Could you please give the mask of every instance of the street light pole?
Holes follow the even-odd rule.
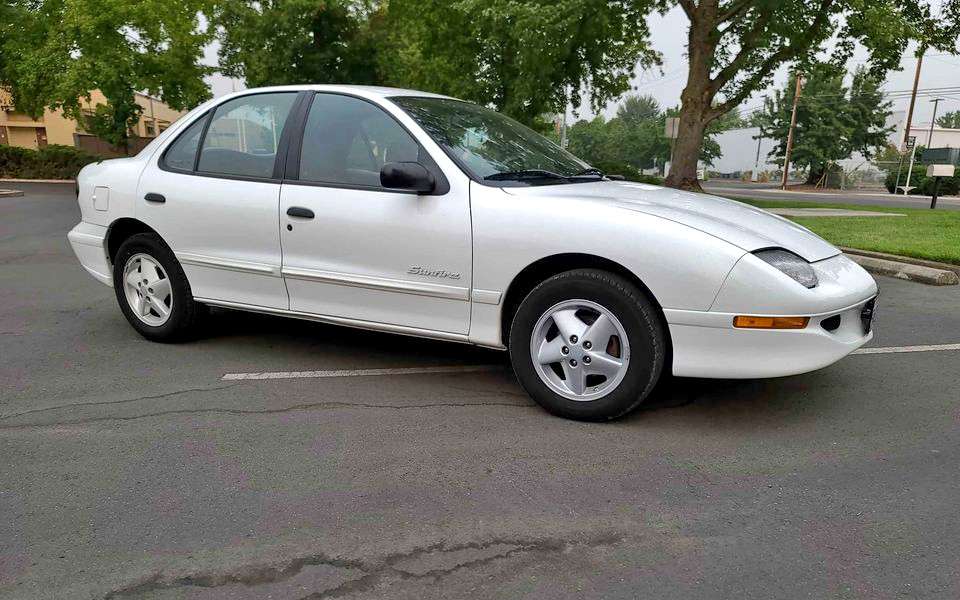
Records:
[[[798,103],[802,87],[802,81],[800,73],[796,74],[796,82],[795,95],[793,102],[790,127],[789,129],[786,149],[781,187],[782,190],[786,190],[789,173],[791,155],[794,141],[794,131],[796,124]]]

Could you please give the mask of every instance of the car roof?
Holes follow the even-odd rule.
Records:
[[[406,96],[442,98],[454,99],[448,96],[421,91],[380,86],[354,85],[336,85],[303,84],[297,85],[274,86],[257,88],[251,88],[226,95],[217,99],[218,101],[232,97],[245,95],[254,92],[289,91],[307,91],[307,90],[344,93],[369,98],[384,98]]]

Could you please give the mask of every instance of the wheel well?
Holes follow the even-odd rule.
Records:
[[[509,339],[509,331],[514,316],[524,298],[539,284],[549,278],[560,273],[577,269],[598,269],[618,274],[634,284],[644,293],[657,310],[657,314],[664,332],[666,345],[665,369],[669,369],[672,362],[672,341],[662,307],[648,287],[633,272],[616,262],[595,255],[568,253],[545,257],[529,265],[517,274],[509,286],[505,295],[501,321],[501,335],[505,345]]]
[[[112,262],[122,244],[130,237],[136,234],[143,233],[155,233],[157,232],[144,223],[133,218],[122,218],[113,222],[110,226],[107,233],[107,251],[109,259]]]

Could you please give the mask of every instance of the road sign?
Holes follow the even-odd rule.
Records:
[[[909,136],[907,137],[906,146],[906,150],[910,150],[914,148],[916,143],[916,136]]]

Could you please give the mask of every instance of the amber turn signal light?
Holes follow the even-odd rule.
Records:
[[[739,328],[766,329],[803,329],[809,324],[809,317],[774,317],[752,316],[736,316],[733,321],[734,327]]]

